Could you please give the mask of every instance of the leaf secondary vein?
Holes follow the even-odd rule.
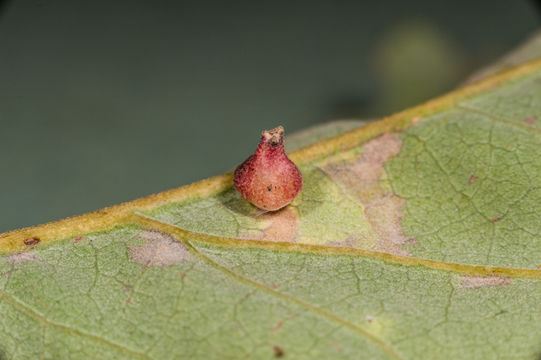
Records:
[[[165,223],[141,213],[134,213],[132,221],[141,225],[156,229],[178,238],[223,246],[242,248],[257,248],[271,250],[340,255],[356,256],[383,260],[390,263],[408,266],[422,266],[434,270],[453,272],[464,275],[481,276],[502,276],[516,278],[536,278],[541,279],[541,269],[513,268],[479,265],[472,265],[438,261],[434,260],[392,254],[383,252],[351,248],[301,244],[286,242],[273,242],[257,240],[250,240],[222,237],[189,231],[173,224]]]
[[[504,123],[508,125],[533,132],[537,134],[541,134],[541,129],[536,128],[513,121],[504,117],[499,117],[491,113],[466,105],[462,103],[457,103],[455,108],[480,115],[490,119],[496,122]]]
[[[65,332],[71,333],[79,336],[88,338],[108,346],[118,349],[132,357],[142,359],[148,360],[152,359],[148,355],[130,349],[125,346],[116,343],[96,335],[95,335],[49,320],[26,304],[12,295],[3,290],[0,289],[0,297],[16,309],[35,319],[43,324],[57,328]]]

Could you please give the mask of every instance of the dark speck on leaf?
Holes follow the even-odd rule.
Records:
[[[274,353],[276,358],[280,358],[284,356],[285,354],[284,350],[280,347],[276,345],[273,346]]]
[[[30,246],[37,245],[40,241],[40,239],[36,237],[32,237],[24,240],[24,244],[28,246]]]
[[[267,189],[269,192],[272,191],[272,186],[270,185],[266,187],[268,188]]]

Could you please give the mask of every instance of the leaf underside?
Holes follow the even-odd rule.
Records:
[[[205,192],[197,192],[138,207],[138,203],[46,226],[5,234],[0,239],[4,254],[0,256],[0,359],[20,358],[267,359],[282,357],[297,359],[408,359],[431,358],[468,359],[538,359],[541,353],[541,269],[541,116],[541,65],[537,63],[505,77],[495,85],[458,96],[444,106],[432,108],[428,105],[376,124],[345,135],[315,156],[294,156],[303,174],[304,190],[289,207],[274,213],[264,213],[243,201],[226,180]]]

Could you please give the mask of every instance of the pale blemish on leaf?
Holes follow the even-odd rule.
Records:
[[[393,328],[393,322],[388,318],[383,316],[379,316],[367,315],[360,323],[359,325],[368,332],[377,336],[384,338],[388,336],[388,332]]]
[[[36,261],[37,259],[35,255],[31,252],[22,252],[20,253],[15,253],[8,256],[7,259],[8,263],[16,265],[18,264]]]
[[[183,244],[177,241],[171,236],[158,231],[145,230],[138,234],[139,238],[146,240],[145,244],[140,246],[134,245],[129,246],[130,252],[130,258],[134,261],[147,266],[156,266],[165,267],[173,265],[178,262],[190,260],[190,255],[189,253]]]
[[[381,178],[384,173],[384,166],[386,162],[400,152],[403,143],[395,134],[386,133],[370,141],[363,146],[363,152],[355,160],[336,161],[332,159],[320,166],[350,197],[364,205],[364,213],[374,232],[378,235],[379,239],[373,248],[375,250],[405,256],[410,254],[401,247],[405,244],[415,244],[414,240],[409,238],[404,235],[401,224],[403,208],[405,204],[405,200],[397,196],[381,186]]]
[[[402,142],[394,133],[387,133],[376,138],[370,141],[363,146],[363,152],[359,160],[354,163],[351,169],[358,177],[361,181],[364,187],[372,188],[376,194],[383,195],[383,189],[381,189],[379,182],[384,170],[384,164],[391,158],[398,154],[402,147]],[[362,190],[359,194],[363,203],[371,200]]]
[[[395,134],[387,133],[376,138],[370,141],[363,146],[363,152],[358,158],[353,161],[348,161],[336,162],[331,157],[321,168],[348,193],[352,195],[357,200],[366,205],[375,198],[379,198],[383,196],[384,192],[379,183],[384,170],[384,163],[401,151],[402,141]]]
[[[353,235],[349,237],[344,241],[341,241],[331,242],[327,245],[332,246],[340,247],[357,248],[363,248],[363,243],[366,243],[366,238],[361,236],[355,236]]]
[[[470,289],[474,289],[483,287],[504,286],[508,286],[511,282],[510,278],[505,277],[501,276],[461,276],[460,283],[462,288]]]
[[[275,212],[269,212],[257,217],[257,225],[259,229],[239,233],[240,238],[256,240],[270,241],[295,242],[298,235],[298,215],[296,210],[292,206],[287,207]]]
[[[402,210],[405,204],[405,200],[393,194],[387,194],[378,199],[375,199],[368,204],[365,209],[366,216],[373,228],[379,236],[380,239],[376,246],[376,250],[404,256],[410,255],[402,247],[405,243],[415,244],[415,240],[406,237],[403,232],[401,224],[402,216]]]

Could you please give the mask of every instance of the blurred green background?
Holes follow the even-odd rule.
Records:
[[[229,171],[255,150],[261,130],[283,124],[289,133],[326,121],[347,118],[374,118],[410,106],[457,87],[470,73],[509,51],[539,26],[539,14],[534,2],[501,0],[436,2],[425,0],[364,2],[360,1],[99,1],[87,2],[34,0],[6,2],[0,10],[0,232],[45,222],[104,207]]]

